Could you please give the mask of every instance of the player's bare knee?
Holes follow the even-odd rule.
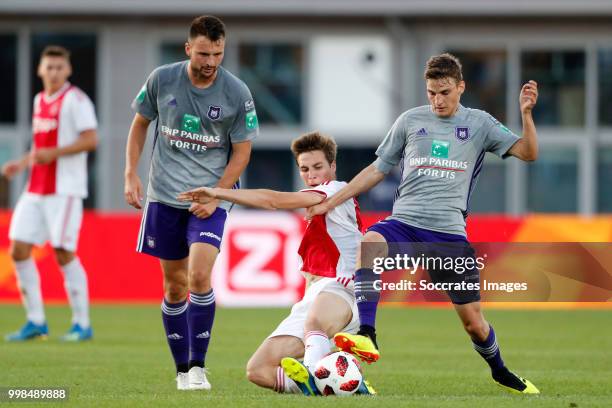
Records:
[[[197,273],[199,272],[191,273],[190,271],[188,282],[189,287],[190,291],[197,293],[204,293],[208,292],[212,288],[211,283],[211,278],[209,273]]]
[[[258,364],[251,359],[247,364],[246,369],[246,376],[249,382],[262,387],[267,387],[272,388],[274,385],[274,374],[270,375],[266,375],[266,371],[272,372],[273,370],[270,369],[261,364]]]
[[[361,267],[372,268],[374,264],[374,259],[387,256],[388,251],[386,242],[383,236],[376,232],[371,231],[366,233],[362,240],[360,256]]]
[[[372,231],[369,231],[364,235],[362,239],[362,243],[386,243],[385,239],[380,233]]]
[[[187,299],[188,289],[184,282],[166,282],[164,286],[164,296],[167,302],[172,303],[177,303],[182,302]]]
[[[322,331],[327,333],[330,329],[331,323],[324,321],[327,319],[322,319],[321,316],[313,314],[309,314],[306,319],[304,324],[304,328],[305,332],[312,331]]]
[[[30,258],[32,246],[21,242],[12,241],[10,247],[10,255],[13,261],[18,262],[24,261]]]
[[[71,262],[75,257],[75,253],[71,251],[66,250],[62,248],[54,248],[55,255],[57,262],[61,265],[59,266],[64,266]]]
[[[247,365],[246,370],[246,376],[249,382],[251,382],[257,385],[260,385],[260,380],[261,380],[259,371],[254,367]]]

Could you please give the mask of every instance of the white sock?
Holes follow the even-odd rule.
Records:
[[[35,263],[31,257],[23,261],[16,261],[14,262],[22,297],[22,299],[26,313],[27,319],[38,325],[45,323],[45,316],[41,291],[39,274]]]
[[[310,331],[305,334],[304,346],[305,344],[304,365],[310,370],[308,371],[313,372],[316,365],[321,359],[331,351],[331,346],[327,334],[321,331]]]
[[[282,367],[277,367],[277,376],[276,383],[274,389],[276,392],[281,393],[298,394],[302,394],[302,392],[296,383],[286,375]]]
[[[64,275],[64,284],[73,313],[72,323],[77,323],[83,328],[87,328],[90,326],[89,311],[88,284],[87,277],[78,257],[75,257],[72,261],[62,267]]]

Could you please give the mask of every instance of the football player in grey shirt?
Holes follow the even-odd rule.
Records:
[[[490,152],[502,158],[513,156],[525,161],[534,161],[538,154],[537,135],[532,113],[538,97],[537,84],[532,80],[523,85],[519,99],[523,131],[522,137],[517,136],[486,112],[464,107],[460,104],[460,98],[465,89],[460,61],[449,53],[429,58],[424,75],[430,104],[409,110],[398,118],[377,150],[377,159],[357,175],[350,183],[334,196],[309,210],[309,217],[327,212],[346,200],[370,189],[382,180],[394,166],[401,165],[402,175],[391,216],[369,228],[363,240],[362,255],[355,276],[355,289],[361,323],[359,334],[339,333],[335,336],[336,344],[344,350],[357,355],[369,362],[377,361],[379,355],[374,326],[377,306],[380,296],[380,277],[373,271],[374,259],[401,254],[420,256],[422,252],[433,257],[474,257],[474,251],[466,240],[465,225],[470,197],[482,168],[485,153]],[[438,268],[427,269],[432,281],[449,284],[447,292],[476,350],[490,366],[494,381],[507,390],[524,394],[540,393],[533,384],[509,371],[503,362],[493,328],[484,318],[481,310],[479,289],[473,284],[479,282],[479,270],[473,266],[466,271]]]
[[[211,283],[211,272],[220,247],[226,218],[231,204],[217,200],[204,204],[178,202],[175,197],[181,192],[202,186],[238,189],[240,176],[249,161],[252,140],[258,135],[258,121],[250,91],[243,82],[221,66],[225,44],[225,28],[221,20],[212,16],[202,16],[193,20],[185,47],[189,60],[159,67],[152,72],[131,106],[136,112],[129,134],[126,151],[125,198],[129,205],[141,209],[143,189],[136,169],[144,144],[149,123],[155,121],[155,139],[137,251],[159,258],[164,277],[164,298],[162,304],[162,318],[168,343],[176,365],[178,389],[211,389],[204,366],[215,313],[215,298]]]

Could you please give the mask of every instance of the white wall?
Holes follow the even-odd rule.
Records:
[[[309,86],[308,111],[310,115],[309,121],[312,128],[320,129],[331,134],[354,134],[357,138],[375,134],[382,134],[387,130],[390,120],[393,83],[391,65],[391,44],[388,37],[380,36],[356,36],[322,35],[313,38],[310,43]]]

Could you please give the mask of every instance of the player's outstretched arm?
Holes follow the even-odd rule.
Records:
[[[372,163],[355,176],[347,185],[329,199],[324,201],[320,204],[307,209],[307,218],[310,219],[316,215],[324,214],[330,211],[347,200],[369,190],[383,180],[386,174],[381,171]]]
[[[281,192],[265,189],[231,189],[203,187],[182,193],[177,197],[179,201],[185,201],[199,203],[206,203],[212,200],[223,200],[246,206],[269,210],[306,208],[317,204],[324,200],[325,196],[312,192]]]
[[[538,155],[538,146],[536,129],[532,114],[533,107],[536,105],[538,96],[538,87],[535,81],[531,80],[522,87],[520,95],[520,106],[522,119],[523,133],[522,138],[517,141],[510,149],[507,153],[524,161],[533,161],[537,159]]]
[[[146,140],[146,135],[150,120],[136,112],[129,133],[126,148],[125,186],[124,191],[125,200],[129,205],[138,209],[142,209],[141,202],[143,198],[143,187],[137,172],[138,163]]]

